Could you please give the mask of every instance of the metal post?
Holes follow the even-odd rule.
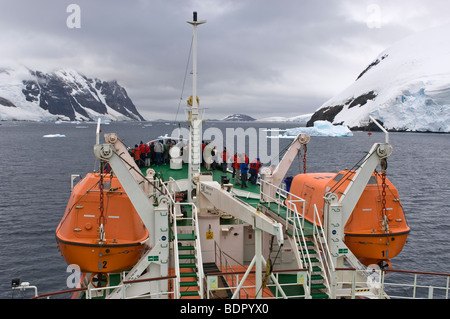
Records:
[[[255,228],[255,288],[257,293],[255,297],[257,299],[261,299],[262,297],[262,233],[261,229]]]
[[[199,111],[197,99],[197,26],[206,23],[206,21],[197,21],[197,12],[193,12],[193,21],[186,21],[193,26],[193,80],[192,105],[187,120],[190,121],[189,159],[188,191],[188,201],[192,202],[193,179],[193,175],[200,172],[201,146],[202,120],[199,116]]]

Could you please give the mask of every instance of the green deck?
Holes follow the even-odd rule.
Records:
[[[188,165],[184,163],[182,169],[176,170],[170,169],[170,167],[167,163],[166,165],[156,166],[150,166],[154,170],[159,178],[160,178],[164,181],[168,181],[171,176],[174,180],[186,179],[188,175]],[[285,208],[276,204],[261,203],[259,199],[251,198],[235,195],[241,200],[254,207],[264,206],[283,219],[286,219],[286,215],[287,213]],[[224,172],[221,170],[211,170],[207,171],[204,167],[200,167],[202,172],[208,172],[212,173],[213,179],[214,181],[221,182],[221,177],[226,174],[230,182],[234,184],[234,180],[230,171]],[[259,184],[253,186],[248,180],[247,184],[248,188],[243,189],[238,185],[234,185],[234,189],[241,189],[256,194],[260,195],[260,188]],[[312,234],[312,224],[305,220],[303,229],[305,236]],[[145,175],[147,168],[141,170]]]

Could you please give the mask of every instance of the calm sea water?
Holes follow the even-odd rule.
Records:
[[[40,294],[67,289],[67,265],[57,250],[54,232],[64,212],[70,193],[70,174],[86,175],[98,166],[92,151],[95,140],[95,124],[73,124],[0,122],[0,240],[0,299],[30,297],[31,293],[23,294],[11,290],[11,279],[18,278],[37,286]],[[448,182],[450,175],[450,135],[411,133],[390,133],[390,141],[395,151],[388,161],[388,177],[398,189],[411,231],[408,242],[400,255],[392,260],[394,269],[418,270],[450,273],[450,248],[448,242],[450,238],[450,187]],[[384,141],[384,135],[380,133],[369,134],[355,131],[353,138],[312,137],[308,146],[307,172],[322,171],[334,172],[340,169],[352,167],[370,148],[373,143]],[[176,125],[154,122],[150,127],[140,123],[114,123],[102,127],[104,132],[116,132],[125,143],[130,146],[166,133],[170,134]],[[284,128],[295,127],[292,123],[228,123],[210,122],[204,128],[212,126],[224,129],[228,127]],[[299,172],[299,163],[295,160],[288,174],[293,175]],[[42,138],[46,134],[62,134],[66,137]],[[291,141],[280,139],[280,150]]]

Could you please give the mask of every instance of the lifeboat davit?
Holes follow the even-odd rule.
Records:
[[[103,215],[100,209],[100,175],[96,173],[90,173],[74,187],[63,217],[56,231],[56,237],[59,249],[68,264],[75,264],[79,266],[82,272],[103,273],[119,272],[130,269],[140,258],[146,248],[146,241],[150,235],[115,175],[103,174]]]
[[[347,246],[360,261],[367,266],[371,264],[377,264],[383,261],[389,263],[389,259],[393,258],[399,254],[406,242],[410,229],[406,221],[397,190],[393,184],[385,177],[384,195],[382,190],[383,180],[382,175],[374,172],[346,224],[344,230],[345,237],[344,241]],[[314,222],[314,205],[315,203],[323,225],[324,221],[323,211],[324,203],[323,195],[330,190],[340,197],[347,187],[350,180],[354,175],[355,171],[341,171],[337,173],[317,173],[299,174],[292,181],[290,192],[305,200],[305,218],[312,223]],[[303,208],[301,203],[297,203],[297,211],[302,212]]]

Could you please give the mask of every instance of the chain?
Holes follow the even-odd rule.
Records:
[[[306,159],[307,147],[305,143],[303,146],[303,173],[306,174]]]
[[[100,169],[99,176],[100,176],[99,183],[99,191],[100,189],[99,196],[99,212],[100,210],[99,224],[100,228],[103,228],[104,220],[104,190],[103,171],[103,163],[102,161],[100,165]]]
[[[386,159],[382,159],[381,163],[380,164],[382,172],[381,173],[382,187],[381,198],[382,210],[382,214],[385,224],[385,228],[387,232],[388,230],[387,218],[386,201],[386,173],[387,163]]]

